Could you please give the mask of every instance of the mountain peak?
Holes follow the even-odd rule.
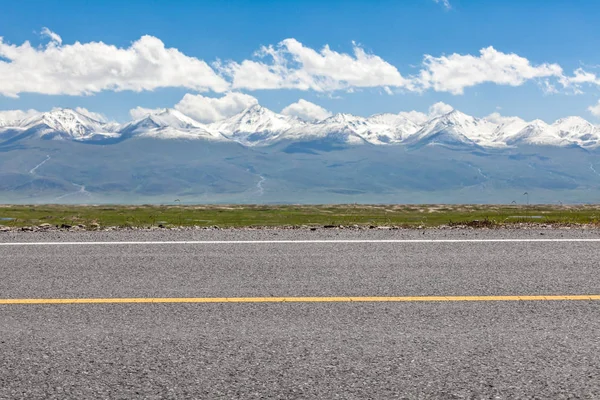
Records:
[[[580,117],[575,116],[573,117],[568,117],[557,120],[552,126],[553,128],[557,130],[557,135],[562,138],[583,147],[594,147],[600,144],[600,128],[595,126],[586,120]]]
[[[40,135],[44,136],[49,133],[53,135],[58,132],[61,137],[71,137],[77,139],[81,139],[89,135],[100,132],[105,132],[103,123],[94,119],[75,110],[67,108],[55,108],[53,110],[39,114],[24,120],[20,123],[21,127],[28,129],[34,129],[39,131]]]
[[[432,119],[425,124],[418,132],[408,138],[409,144],[417,144],[440,145],[448,147],[461,147],[477,145],[495,147],[503,145],[494,141],[494,133],[496,125],[484,119],[480,119],[467,115],[455,109],[447,113]]]
[[[175,109],[169,108],[158,110],[149,113],[143,117],[124,126],[122,130],[125,131],[137,131],[141,129],[147,129],[170,128],[188,130],[193,129],[204,128],[205,126],[199,122],[189,117]]]
[[[471,116],[461,112],[461,111],[454,109],[453,110],[445,114],[439,116],[438,119],[442,120],[446,120],[461,123],[468,121],[471,122],[479,119],[476,118]]]
[[[552,125],[553,126],[561,130],[571,131],[572,130],[586,130],[590,131],[594,129],[594,125],[582,118],[578,116],[569,116],[571,117],[562,118],[554,122]]]
[[[264,107],[259,104],[255,104],[248,107],[243,110],[238,114],[236,115],[258,115],[273,114],[277,114],[272,111]]]
[[[564,146],[570,144],[567,140],[560,137],[557,132],[556,128],[539,119],[537,119],[530,122],[519,131],[505,140],[508,145],[528,144],[531,145],[556,146]]]
[[[351,125],[354,126],[358,124],[363,125],[367,123],[365,118],[345,113],[338,113],[317,123],[331,124],[330,123]]]
[[[241,143],[250,146],[260,144],[266,144],[273,140],[281,134],[294,126],[304,126],[304,123],[296,118],[279,114],[257,104],[255,104],[245,109],[241,112],[227,119],[210,124],[209,128]]]

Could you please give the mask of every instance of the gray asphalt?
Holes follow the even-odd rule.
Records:
[[[600,398],[600,302],[586,301],[535,302],[203,304],[0,305],[0,398],[393,398]],[[27,246],[0,246],[0,298],[327,296],[511,295],[562,294],[600,294],[600,242],[497,242],[489,243],[367,243]],[[0,242],[200,240],[411,239],[600,238],[597,230],[405,231],[214,231],[175,232],[13,233],[0,234]]]

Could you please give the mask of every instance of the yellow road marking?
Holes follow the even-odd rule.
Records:
[[[417,296],[395,297],[276,297],[256,297],[204,298],[61,298],[39,299],[35,298],[23,299],[0,299],[0,305],[31,304],[99,304],[122,303],[288,303],[299,303],[362,302],[473,302],[506,301],[600,301],[600,295],[528,295],[516,296]]]

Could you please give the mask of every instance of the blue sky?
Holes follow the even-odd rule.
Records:
[[[22,1],[3,1],[0,17],[0,33],[5,50],[0,45],[0,72],[6,71],[0,79],[0,110],[48,110],[54,107],[82,107],[120,121],[128,120],[130,108],[174,107],[187,94],[219,98],[230,92],[247,94],[276,112],[303,98],[332,112],[347,112],[366,116],[377,112],[426,111],[433,104],[440,101],[480,118],[493,112],[549,121],[576,114],[596,123],[600,122],[600,106],[595,117],[590,109],[600,100],[600,30],[600,2],[583,0],[563,1],[485,1],[449,0],[449,8],[441,0],[365,1],[96,1]],[[170,61],[160,57],[161,69],[146,68],[145,62],[129,64],[131,45],[146,34],[181,54]],[[326,69],[310,68],[311,61],[327,45],[333,53]],[[255,54],[263,46],[271,46],[276,55],[287,60],[285,68]],[[123,59],[114,65],[111,49],[98,50],[87,45],[98,41],[122,50]],[[270,67],[270,76],[259,77],[243,60]],[[356,59],[356,47],[367,55],[344,71],[344,56]],[[489,55],[490,67],[480,64],[480,51],[491,46],[495,53]],[[121,74],[114,82],[101,76],[115,69]],[[44,27],[60,36],[59,42],[41,34]],[[176,74],[182,56],[190,64]],[[277,45],[285,39],[295,39],[286,48]],[[29,53],[21,47],[28,40],[34,48]],[[426,55],[431,55],[434,67],[423,62]],[[423,72],[436,71],[435,76],[424,79]],[[237,108],[221,107],[223,116]],[[189,106],[207,107],[203,99]],[[106,50],[106,57],[98,59],[94,54]],[[210,72],[195,62],[205,62]],[[304,65],[298,56],[305,53]],[[71,47],[77,41],[83,48]],[[451,65],[447,61],[455,55]]]

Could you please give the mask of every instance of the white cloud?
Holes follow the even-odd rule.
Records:
[[[425,113],[412,110],[414,111],[404,111],[399,113],[399,115],[403,116],[416,124],[421,125],[428,121],[428,115]]]
[[[491,47],[480,49],[480,56],[453,54],[449,56],[434,57],[426,54],[424,61],[424,68],[421,72],[418,81],[423,89],[431,89],[462,95],[465,88],[488,82],[500,85],[520,86],[528,80],[539,78],[562,77],[563,73],[562,68],[557,64],[542,64],[535,66],[531,64],[529,60],[513,53],[509,54],[500,52]]]
[[[351,92],[357,88],[378,87],[391,94],[396,87],[406,91],[420,91],[431,90],[451,93],[456,95],[463,94],[465,88],[487,83],[502,85],[519,86],[530,80],[538,80],[546,92],[551,92],[557,80],[564,86],[573,86],[585,83],[600,83],[597,77],[580,69],[576,71],[574,77],[566,77],[561,66],[554,63],[533,64],[526,58],[513,53],[504,53],[491,47],[481,49],[478,55],[460,54],[443,55],[439,57],[425,55],[420,71],[414,76],[403,76],[396,67],[376,55],[367,53],[363,48],[354,43],[353,54],[336,52],[326,45],[319,51],[305,46],[294,38],[284,40],[277,45],[264,46],[255,54],[259,59],[215,64],[217,69],[232,80],[232,87],[246,90],[273,89],[287,89],[310,90],[321,92],[344,90]]]
[[[135,108],[130,110],[129,113],[133,120],[141,119],[149,115],[157,114],[165,110],[164,108],[154,108],[156,109],[145,108],[139,106]]]
[[[491,47],[484,48],[477,54],[425,55],[420,70],[411,76],[403,76],[394,65],[354,43],[352,52],[346,53],[333,50],[327,45],[317,50],[306,46],[294,38],[287,38],[276,45],[262,46],[252,59],[214,63],[215,70],[204,61],[184,54],[175,48],[166,48],[161,39],[146,35],[122,48],[100,42],[64,44],[61,37],[47,28],[42,28],[41,35],[50,39],[46,46],[34,47],[27,41],[20,45],[9,44],[0,36],[0,95],[15,97],[22,93],[33,93],[55,95],[89,95],[104,91],[148,91],[166,87],[178,87],[200,92],[226,93],[232,89],[261,90],[292,89],[329,93],[342,90],[351,93],[362,88],[377,88],[385,93],[435,91],[462,94],[466,88],[486,83],[517,86],[534,79],[546,93],[556,92],[561,88],[581,92],[584,85],[600,86],[600,76],[580,68],[575,70],[572,76],[566,76],[560,65],[553,63],[534,64],[524,57],[513,53],[504,53]],[[214,117],[209,110],[202,118],[208,121],[218,116],[220,107],[225,109],[231,105],[232,97],[225,96],[224,103],[215,105]],[[451,5],[446,0],[434,0],[446,7]],[[196,102],[211,103],[203,95]]]
[[[449,113],[455,109],[451,106],[442,102],[437,102],[429,107],[428,112],[429,113],[425,113],[417,111],[400,112],[399,115],[403,116],[416,124],[421,125],[430,120],[437,117]]]
[[[588,111],[590,111],[590,113],[597,117],[600,117],[600,99],[597,104],[592,106],[588,107]]]
[[[499,112],[495,112],[485,117],[484,119],[495,124],[500,125],[506,125],[514,123],[524,123],[526,122],[522,119],[518,117],[514,116],[504,116],[499,113]]]
[[[574,71],[574,75],[570,77],[564,76],[559,81],[563,87],[572,89],[576,94],[583,93],[582,88],[584,84],[600,86],[600,77],[593,73],[585,71],[581,68]]]
[[[451,106],[445,103],[441,102],[438,102],[429,107],[429,118],[434,118],[449,113],[455,109]]]
[[[79,113],[97,121],[103,122],[107,122],[108,120],[104,114],[90,111],[85,108],[80,107],[76,107],[75,110]]]
[[[247,94],[236,92],[231,92],[219,98],[214,98],[198,95],[186,94],[179,103],[175,105],[175,109],[199,121],[206,123],[214,122],[232,116],[253,105],[258,104],[258,100],[254,97]]]
[[[451,9],[451,5],[449,1],[450,0],[433,0],[438,4],[442,4],[447,10]]]
[[[292,116],[295,116],[303,120],[308,121],[313,121],[322,120],[331,116],[333,114],[324,108],[311,102],[307,101],[303,99],[299,99],[296,103],[293,103],[284,108],[281,112],[281,114]]]
[[[40,114],[40,112],[33,109],[27,110],[0,110],[0,126],[6,126],[11,125],[17,122],[34,116]]]
[[[100,42],[78,43],[63,45],[58,35],[45,28],[44,33],[53,40],[43,48],[33,48],[29,42],[18,45],[7,44],[0,36],[0,94],[13,97],[26,92],[45,94],[87,95],[106,90],[119,91],[128,90],[137,91],[152,90],[163,87],[182,87],[198,91],[212,90],[219,93],[228,90],[229,84],[221,77],[204,61],[188,56],[173,48],[166,48],[162,41],[152,36],[144,36],[134,42],[127,48],[120,48]]]
[[[40,35],[50,38],[51,41],[59,45],[63,44],[62,43],[62,39],[59,35],[54,32],[53,32],[46,27],[43,27]]]
[[[276,46],[263,46],[256,54],[260,59],[271,59],[269,63],[261,61],[245,60],[240,63],[230,62],[224,65],[218,63],[218,70],[231,77],[233,87],[253,90],[260,89],[274,89],[291,88],[303,90],[328,91],[347,89],[355,87],[378,87],[382,86],[397,87],[405,87],[411,82],[403,78],[397,68],[387,62],[378,56],[368,53],[357,44],[353,44],[353,55],[334,51],[327,46],[319,51],[306,47],[296,39],[290,38],[282,41]]]

